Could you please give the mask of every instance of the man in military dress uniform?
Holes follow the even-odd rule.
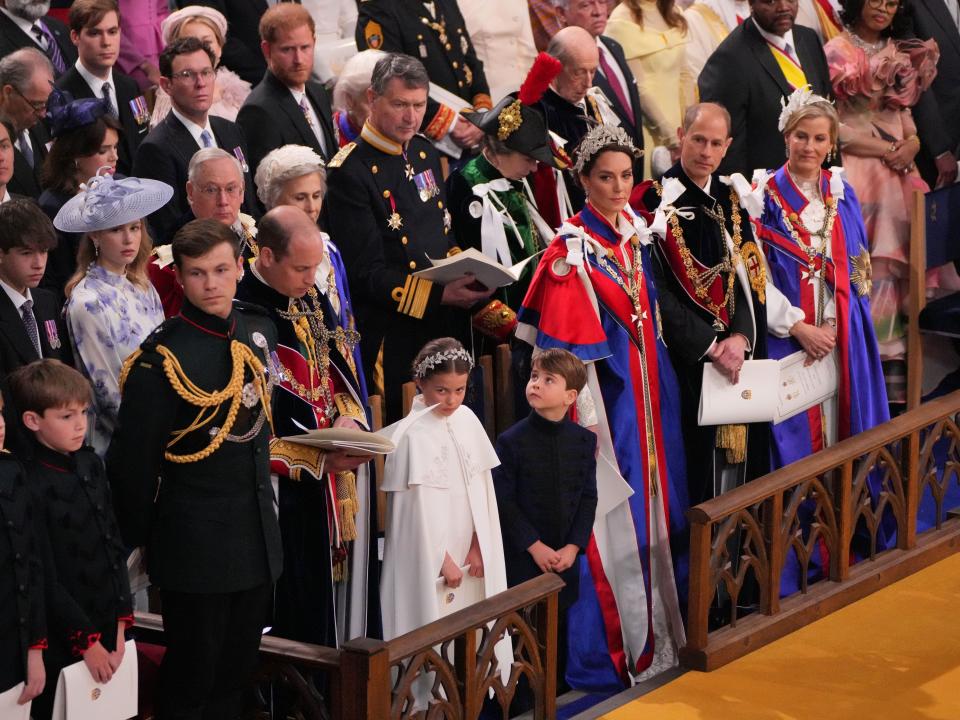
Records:
[[[160,589],[167,649],[160,671],[159,718],[238,717],[242,708],[242,693],[256,667],[261,633],[268,620],[273,587],[282,567],[282,551],[270,475],[270,410],[271,376],[267,371],[276,342],[276,330],[262,309],[232,301],[241,272],[239,244],[232,230],[215,220],[193,220],[175,235],[172,249],[177,275],[186,295],[181,312],[158,327],[126,362],[120,376],[122,396],[117,429],[106,457],[121,531],[128,547],[145,546],[150,581]]]
[[[368,94],[371,112],[358,141],[344,146],[328,165],[328,193],[320,220],[342,252],[354,298],[364,370],[378,391],[385,391],[388,421],[401,415],[401,385],[411,379],[411,361],[429,339],[450,335],[464,337],[469,330],[469,309],[492,294],[492,290],[474,286],[473,276],[464,276],[444,286],[415,276],[415,272],[431,266],[427,258],[444,258],[453,247],[439,158],[431,143],[416,134],[426,109],[429,80],[422,64],[415,58],[391,53],[375,65]]]
[[[751,425],[699,426],[697,420],[704,363],[711,362],[732,382],[737,382],[744,359],[765,359],[766,318],[764,261],[754,238],[746,211],[741,209],[739,194],[714,174],[731,142],[728,113],[720,106],[707,102],[688,109],[680,132],[681,160],[665,173],[662,186],[648,181],[637,186],[630,201],[636,209],[657,213],[653,224],[659,236],[654,267],[665,339],[680,382],[682,425],[687,452],[690,504],[699,503],[768,471],[768,426],[765,422]],[[714,452],[703,452],[708,447],[716,448]]]
[[[368,48],[401,53],[417,58],[422,62],[430,81],[470,104],[475,112],[489,110],[493,105],[482,63],[477,56],[456,0],[366,0],[360,4],[356,33],[357,46],[362,49]],[[483,134],[474,126],[457,115],[457,109],[430,97],[420,130],[433,141],[452,140],[458,147],[470,149],[477,146]]]
[[[261,219],[258,235],[259,253],[240,283],[237,297],[266,309],[279,330],[276,357],[277,375],[273,409],[275,437],[271,445],[272,469],[278,478],[279,519],[284,548],[284,571],[278,583],[273,628],[279,636],[334,647],[357,636],[379,636],[379,596],[376,570],[375,539],[374,490],[367,455],[323,452],[317,448],[290,443],[279,438],[330,426],[368,429],[365,386],[356,348],[360,337],[353,326],[349,292],[344,278],[329,261],[321,232],[307,214],[293,206],[277,206]]]

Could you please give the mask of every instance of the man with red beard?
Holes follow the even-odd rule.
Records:
[[[255,169],[268,152],[288,144],[308,146],[327,160],[337,151],[338,144],[334,137],[329,96],[323,86],[310,80],[313,64],[315,36],[315,23],[309,12],[299,4],[281,2],[264,13],[260,22],[261,48],[268,67],[263,79],[248,96],[238,115],[237,121],[249,142],[250,167]]]

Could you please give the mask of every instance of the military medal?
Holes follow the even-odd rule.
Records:
[[[440,193],[440,189],[433,174],[432,169],[428,169],[414,176],[413,180],[418,190],[421,201],[426,202]]]
[[[150,115],[147,103],[144,97],[141,95],[129,101],[129,104],[134,118],[138,125],[144,125],[149,123]]]
[[[389,199],[392,212],[388,218],[387,223],[388,228],[395,231],[400,229],[402,225],[402,219],[396,208],[396,204],[392,195]]]
[[[262,349],[267,349],[267,341],[264,335],[261,332],[257,331],[251,334],[252,343],[258,347]]]
[[[59,349],[61,346],[61,342],[55,320],[45,320],[44,325],[49,345],[53,349]]]
[[[239,162],[241,166],[243,173],[249,173],[249,167],[246,161],[243,150],[240,146],[236,146],[232,151],[234,155]]]

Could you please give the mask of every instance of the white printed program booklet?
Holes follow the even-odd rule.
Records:
[[[451,588],[446,585],[443,577],[439,577],[436,582],[436,586],[439,614],[441,618],[470,606],[485,599],[485,583],[483,578],[474,577],[469,575],[469,565],[459,568],[463,574],[461,584],[456,588]]]
[[[23,705],[18,705],[17,702],[23,691],[25,684],[26,683],[22,682],[4,692],[0,693],[0,717],[4,720],[30,720],[30,711],[32,703],[28,702]]]
[[[415,276],[444,284],[449,283],[471,272],[481,284],[490,289],[506,286],[517,281],[527,264],[540,254],[534,254],[510,267],[499,264],[474,248],[469,248],[463,251],[442,259],[433,259],[428,257],[432,267],[414,273]]]
[[[837,367],[835,353],[806,367],[807,352],[799,351],[779,360],[754,360],[743,362],[738,383],[733,384],[711,363],[705,363],[697,424],[702,426],[762,422],[777,424],[834,396],[837,391]]]
[[[126,643],[122,663],[108,683],[102,684],[95,682],[83,660],[61,670],[56,690],[52,718],[56,720],[127,720],[138,713],[138,661],[135,641],[129,639]]]

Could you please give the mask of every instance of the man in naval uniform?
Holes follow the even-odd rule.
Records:
[[[697,419],[704,364],[711,361],[730,382],[737,382],[744,359],[765,359],[766,318],[764,265],[746,211],[741,208],[738,193],[714,174],[731,142],[729,116],[724,108],[710,102],[688,108],[679,135],[681,150],[680,161],[664,174],[663,185],[646,182],[635,187],[631,202],[635,209],[658,213],[653,226],[659,228],[655,272],[665,339],[680,382],[682,426],[687,453],[690,504],[700,503],[736,485],[768,472],[768,424],[760,423],[750,425],[698,426]]]
[[[273,629],[281,637],[333,647],[359,636],[379,637],[379,597],[376,571],[375,538],[374,489],[367,456],[348,452],[326,453],[314,447],[290,443],[279,438],[328,427],[368,428],[365,387],[356,349],[360,337],[353,326],[349,292],[340,267],[332,265],[320,230],[306,213],[294,206],[277,206],[260,220],[258,236],[259,253],[240,282],[237,298],[265,308],[278,329],[275,363],[278,375],[273,410],[275,437],[271,444],[272,470],[277,477],[280,528],[284,547],[284,571],[277,585]]]
[[[401,416],[401,387],[411,379],[411,361],[429,339],[450,335],[466,338],[470,325],[469,309],[491,295],[493,291],[476,285],[473,276],[464,276],[444,286],[416,276],[414,272],[430,267],[428,258],[441,259],[454,249],[438,154],[428,140],[416,134],[426,110],[429,79],[421,62],[412,57],[391,53],[375,65],[368,94],[370,115],[357,142],[348,143],[328,164],[328,192],[320,221],[342,252],[354,300],[364,371],[377,391],[384,392],[388,422]]]
[[[366,0],[360,4],[356,32],[357,47],[375,49],[406,54],[421,61],[431,82],[460,99],[475,111],[490,110],[493,104],[482,63],[477,56],[456,0]],[[479,144],[482,134],[476,127],[458,115],[459,107],[453,107],[434,98],[429,98],[420,131],[434,142],[453,142],[458,148],[473,149]]]
[[[174,237],[172,249],[178,282],[183,285],[185,298],[180,313],[161,324],[125,363],[120,376],[122,398],[117,427],[106,460],[121,532],[128,547],[145,546],[150,582],[160,589],[166,650],[160,673],[159,718],[239,717],[243,709],[243,694],[257,666],[261,632],[268,623],[274,584],[282,568],[282,551],[270,473],[270,399],[273,379],[268,370],[276,343],[276,330],[262,308],[233,302],[242,267],[238,238],[228,227],[214,220],[196,220],[183,227]]]

